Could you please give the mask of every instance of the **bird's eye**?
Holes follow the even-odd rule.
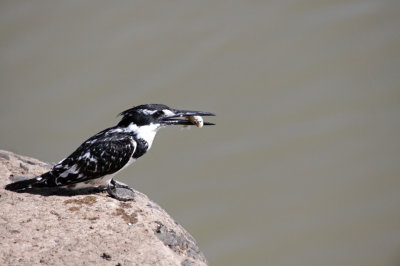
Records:
[[[155,111],[155,116],[158,117],[162,116],[163,114],[164,116],[164,112],[160,110],[156,112]]]

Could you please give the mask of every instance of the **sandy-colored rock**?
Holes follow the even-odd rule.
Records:
[[[33,177],[42,174],[50,168],[50,164],[44,163],[35,159],[0,150],[0,265],[154,265],[207,265],[206,259],[196,244],[195,240],[158,205],[150,200],[145,194],[135,191],[135,202],[120,202],[111,198],[105,193],[85,193],[75,194],[57,189],[43,189],[28,193],[18,193],[5,190],[4,186],[20,176]]]

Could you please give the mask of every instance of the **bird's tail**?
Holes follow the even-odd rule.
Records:
[[[40,185],[42,178],[43,177],[40,176],[33,178],[19,181],[9,184],[5,186],[5,189],[12,191],[16,191],[23,190],[27,188],[31,188],[33,187],[40,186]]]

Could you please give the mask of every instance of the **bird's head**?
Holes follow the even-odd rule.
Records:
[[[158,128],[170,125],[193,125],[193,123],[187,119],[191,117],[196,116],[214,116],[213,113],[197,111],[187,110],[180,110],[171,108],[165,105],[159,104],[147,104],[143,105],[140,105],[124,111],[120,114],[122,118],[118,126],[126,127],[133,123],[138,127],[147,126],[154,126]],[[212,123],[208,122],[204,122],[203,125],[215,125]]]

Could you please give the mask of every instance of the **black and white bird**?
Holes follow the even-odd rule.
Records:
[[[119,200],[127,200],[117,195],[112,188],[124,188],[133,191],[130,187],[119,184],[113,179],[116,174],[131,164],[144,154],[151,148],[155,135],[160,128],[170,125],[192,125],[190,118],[194,116],[214,116],[214,114],[207,112],[184,110],[177,110],[161,104],[146,104],[131,108],[121,113],[122,119],[116,126],[108,128],[94,135],[83,143],[69,156],[58,163],[48,172],[34,178],[16,182],[6,185],[6,190],[19,191],[35,187],[63,187],[73,189],[102,186],[107,188],[108,193],[113,197]],[[214,123],[204,122],[204,125],[214,125]]]

